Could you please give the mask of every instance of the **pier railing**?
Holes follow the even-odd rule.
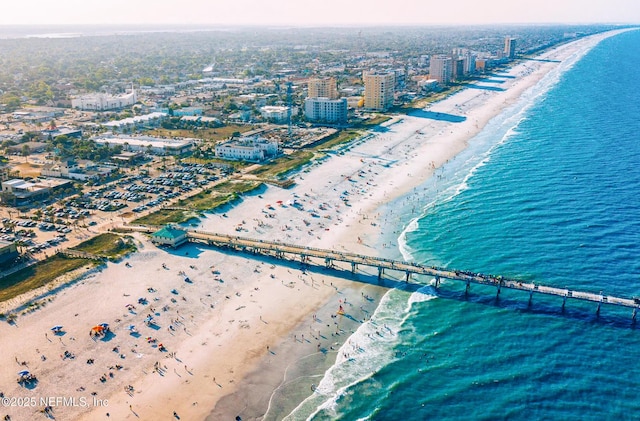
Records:
[[[467,293],[471,284],[489,285],[496,287],[498,297],[502,288],[528,292],[530,302],[534,293],[563,298],[562,307],[568,299],[597,303],[596,313],[599,314],[601,305],[606,304],[633,309],[632,318],[635,322],[637,312],[640,307],[640,298],[628,298],[548,286],[498,276],[459,270],[448,269],[389,259],[333,250],[323,249],[271,241],[208,232],[197,230],[187,230],[187,239],[192,242],[201,242],[214,246],[223,247],[285,259],[291,259],[291,256],[297,256],[302,263],[310,263],[310,258],[321,259],[327,267],[332,267],[335,262],[342,262],[350,264],[352,272],[356,271],[359,265],[377,268],[380,279],[386,270],[398,271],[405,274],[405,278],[408,283],[413,274],[430,276],[435,278],[435,287],[439,287],[442,279],[454,280],[465,282]]]

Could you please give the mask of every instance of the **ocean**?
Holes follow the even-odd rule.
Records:
[[[565,61],[500,115],[493,119],[464,152],[438,170],[435,176],[406,197],[388,205],[385,212],[400,234],[397,253],[388,255],[426,264],[505,276],[548,285],[630,297],[640,295],[640,80],[637,76],[640,65],[640,31],[628,31],[604,40],[585,54]],[[632,323],[630,311],[604,304],[598,316],[595,305],[568,300],[564,311],[561,299],[534,295],[530,305],[527,293],[503,290],[497,299],[495,288],[473,286],[467,295],[461,282],[444,281],[437,292],[433,286],[391,290],[385,295],[370,322],[363,324],[344,346],[350,357],[340,355],[319,383],[315,392],[288,416],[288,420],[496,420],[619,420],[640,418],[640,328]]]

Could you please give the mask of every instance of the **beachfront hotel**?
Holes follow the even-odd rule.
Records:
[[[365,71],[363,74],[363,78],[365,89],[364,108],[373,111],[385,111],[393,105],[394,96],[395,76],[394,72],[369,72]]]

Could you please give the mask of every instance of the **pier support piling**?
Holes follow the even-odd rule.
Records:
[[[596,316],[598,316],[599,318],[600,313],[601,303],[598,303],[596,310]]]
[[[562,311],[564,312],[566,304],[567,298],[567,296],[565,296],[564,298],[563,296]]]
[[[470,282],[468,279],[466,282],[465,293],[465,295],[468,295],[470,288]]]
[[[638,310],[634,308],[632,315],[632,322],[635,323],[636,321],[637,311]]]
[[[532,304],[533,293],[535,292],[531,291],[530,292],[528,303],[529,308]]]
[[[441,277],[437,276],[435,278],[435,288],[438,288],[440,284],[440,278]]]
[[[383,268],[379,266],[378,269],[378,280],[381,280],[382,276],[384,273],[384,268]]]
[[[351,265],[351,272],[354,273],[355,273],[355,272],[357,268],[357,264],[354,262],[352,262]]]
[[[406,272],[405,282],[409,283],[411,276],[411,272],[407,271]]]

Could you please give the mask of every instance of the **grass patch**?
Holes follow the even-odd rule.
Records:
[[[208,189],[182,200],[178,201],[176,206],[181,207],[188,207],[195,210],[204,211],[211,210],[228,203],[238,198],[242,194],[251,191],[260,187],[263,183],[256,181],[227,181],[216,185],[212,189]]]
[[[211,189],[205,190],[187,198],[178,201],[174,206],[189,208],[188,210],[180,209],[161,209],[132,221],[133,224],[150,225],[162,226],[171,223],[183,223],[197,216],[197,211],[209,211],[238,199],[240,195],[258,188],[262,185],[262,182],[256,181],[226,181],[215,186]]]
[[[149,135],[154,136],[174,137],[193,138],[216,141],[228,139],[232,134],[237,132],[242,133],[255,129],[255,127],[246,125],[228,125],[216,128],[192,130],[180,129],[166,129],[160,128],[149,131]]]
[[[182,223],[197,216],[191,211],[171,209],[161,209],[159,210],[132,221],[132,224],[163,226],[170,223]]]
[[[188,198],[177,202],[176,206],[187,207],[191,209],[202,211],[210,210],[227,203],[236,198],[237,196],[232,193],[216,194],[209,189]]]
[[[408,112],[417,109],[422,109],[431,104],[442,100],[466,87],[466,83],[461,83],[456,85],[451,86],[440,92],[432,94],[425,98],[421,98],[408,103],[398,107],[393,111],[400,112]]]
[[[362,135],[359,131],[347,130],[349,131],[341,131],[332,135],[327,137],[323,142],[318,144],[314,149],[318,150],[323,149],[329,149],[341,144],[346,143]]]
[[[0,301],[5,301],[16,297],[22,294],[45,285],[62,275],[76,269],[89,265],[96,265],[97,263],[86,259],[66,258],[59,255],[55,255],[36,264],[23,269],[5,277],[0,280]]]
[[[133,242],[117,234],[111,233],[103,233],[84,242],[70,249],[107,257],[113,259],[121,257],[129,253],[136,251],[136,247]]]
[[[354,128],[368,128],[379,125],[391,119],[391,117],[386,115],[378,115],[373,118],[360,122],[359,123],[354,125]]]
[[[252,171],[251,174],[257,175],[263,177],[277,178],[289,172],[300,168],[310,162],[314,155],[313,151],[299,150],[287,155],[282,156],[271,161]]]
[[[262,184],[261,182],[251,181],[227,181],[216,185],[212,190],[219,193],[236,193],[240,194],[248,192],[259,188]]]

